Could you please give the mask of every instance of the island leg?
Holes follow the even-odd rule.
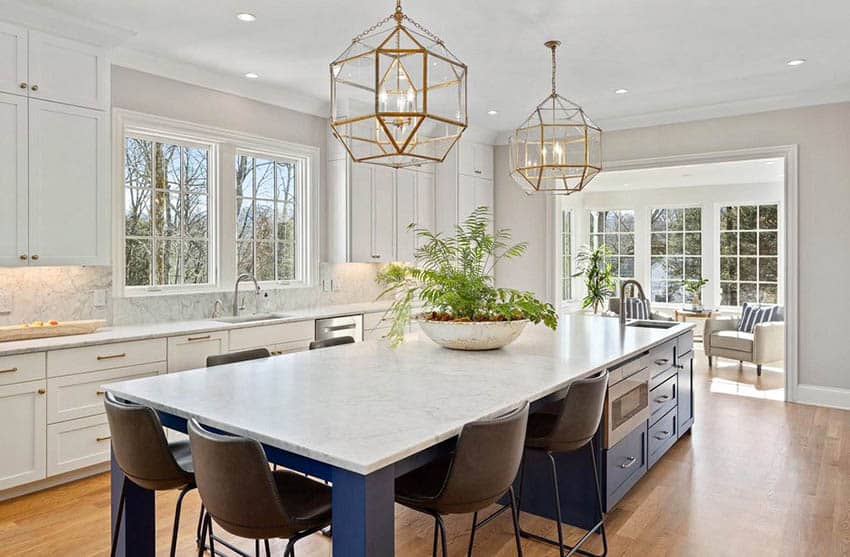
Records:
[[[394,553],[394,485],[395,475],[392,465],[371,474],[362,475],[337,468],[332,470],[333,557],[392,557]]]
[[[113,454],[111,460],[111,521],[112,527],[110,539],[110,544],[117,526],[118,510],[123,488],[124,492],[124,506],[120,523],[116,555],[123,557],[155,557],[155,499],[154,492],[142,488],[126,479],[118,465]]]

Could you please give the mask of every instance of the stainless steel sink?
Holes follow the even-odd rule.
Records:
[[[626,326],[633,327],[653,328],[658,329],[668,329],[674,327],[680,323],[676,322],[661,321],[649,320],[638,320],[627,323]]]
[[[231,316],[218,317],[213,320],[226,323],[243,323],[263,321],[274,320],[289,317],[289,314],[279,313],[260,313],[258,314]]]

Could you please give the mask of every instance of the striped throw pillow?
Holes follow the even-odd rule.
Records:
[[[738,325],[738,332],[753,333],[756,324],[766,322],[772,321],[776,310],[776,305],[770,305],[763,306],[757,305],[752,305],[745,303],[742,310],[742,315]]]
[[[650,316],[649,305],[648,300],[636,297],[633,297],[625,299],[623,311],[626,318],[631,319],[648,319]]]

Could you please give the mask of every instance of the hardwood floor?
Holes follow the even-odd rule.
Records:
[[[692,434],[679,441],[607,518],[611,556],[793,555],[832,556],[850,555],[850,412],[782,403],[762,394],[782,388],[782,373],[766,366],[763,378],[757,379],[754,366],[721,360],[716,369],[708,370],[704,355],[697,353],[696,422]],[[0,555],[108,555],[109,523],[109,479],[105,474],[0,504]],[[398,556],[430,556],[433,520],[398,507],[396,512],[397,552]],[[475,556],[515,556],[510,518],[506,513],[476,534]],[[175,494],[164,494],[157,499],[158,554],[167,555]],[[178,554],[195,555],[194,523],[198,510],[198,495],[187,495]],[[450,555],[465,555],[471,516],[449,516]],[[329,556],[331,540],[317,535],[298,543],[298,557]],[[553,523],[523,514],[523,527],[554,536]],[[523,547],[527,557],[557,556],[555,549],[525,539]],[[280,556],[285,545],[279,541],[272,546]],[[237,544],[248,550],[254,546],[243,541]],[[602,548],[598,541],[590,546],[595,552]],[[574,530],[570,539],[580,536]]]

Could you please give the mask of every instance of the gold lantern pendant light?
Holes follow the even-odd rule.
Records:
[[[541,191],[563,194],[580,192],[601,170],[601,129],[593,123],[581,107],[559,95],[556,91],[556,48],[561,45],[559,41],[547,41],[544,45],[552,51],[552,90],[550,95],[540,103],[520,127],[515,130],[510,140],[511,174],[516,182],[529,193]]]
[[[405,15],[398,0],[394,12],[353,39],[352,43],[331,65],[331,129],[354,161],[377,164],[396,168],[442,162],[467,127],[467,67],[448,50],[441,39]]]

